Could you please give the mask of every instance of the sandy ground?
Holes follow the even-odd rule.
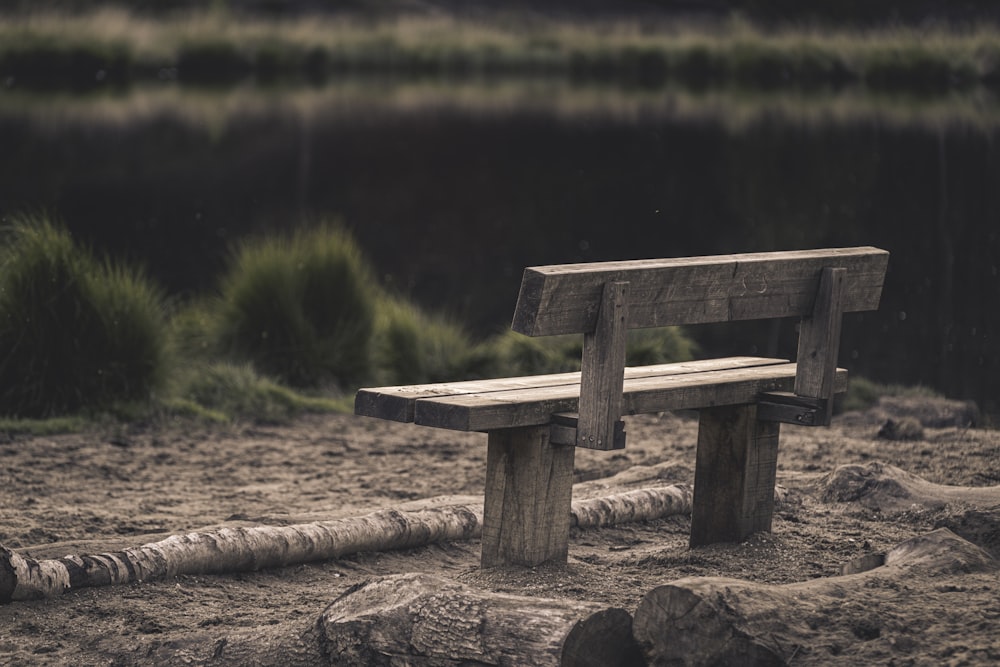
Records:
[[[842,464],[889,463],[937,484],[985,487],[1000,484],[1000,432],[947,425],[950,406],[922,406],[916,413],[927,425],[917,440],[888,440],[876,436],[886,420],[912,411],[913,405],[886,404],[869,412],[841,415],[829,429],[782,427],[778,481],[789,493],[777,509],[772,533],[757,535],[742,544],[688,549],[688,516],[572,532],[568,568],[481,572],[478,541],[447,543],[394,552],[357,554],[337,560],[249,573],[189,576],[129,585],[76,590],[56,598],[0,605],[0,665],[110,665],[161,664],[177,642],[286,623],[308,627],[331,601],[355,584],[382,575],[410,572],[436,573],[482,589],[534,596],[588,599],[634,611],[645,593],[656,586],[687,576],[723,576],[780,584],[838,575],[842,565],[862,555],[883,553],[905,540],[943,525],[958,526],[971,508],[958,503],[877,507],[858,502],[824,502],[816,491],[816,481]],[[291,425],[242,425],[225,429],[141,428],[41,438],[0,438],[0,544],[37,558],[108,551],[163,539],[166,535],[225,525],[285,524],[355,515],[437,496],[482,494],[485,465],[485,435],[443,431],[342,415],[307,416]],[[796,652],[794,664],[1000,664],[1000,579],[995,572],[942,581],[930,591],[896,591],[870,608],[850,606],[831,612],[829,633],[818,630],[815,644]],[[576,475],[591,491],[601,480],[632,467],[660,464],[654,484],[692,483],[697,421],[690,415],[666,414],[627,418],[628,448],[616,453],[577,451]],[[996,528],[981,544],[997,558]],[[834,633],[862,622],[878,632]]]

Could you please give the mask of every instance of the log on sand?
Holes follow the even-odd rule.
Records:
[[[550,599],[482,592],[443,578],[425,574],[403,574],[374,581],[345,594],[324,611],[320,621],[327,654],[335,657],[339,665],[396,665],[572,665],[602,667],[641,664],[641,657],[632,636],[631,615],[623,609],[605,607],[597,603],[562,599]]]
[[[432,574],[401,574],[367,581],[346,591],[316,618],[237,630],[222,636],[206,632],[158,644],[144,659],[161,666],[200,664],[216,667],[241,667],[248,665],[284,667],[409,665],[420,666],[476,665],[614,667],[644,664],[632,633],[632,616],[624,609],[606,607],[594,602],[542,598],[484,592]]]
[[[819,479],[815,489],[816,495],[825,502],[854,502],[888,515],[915,510],[940,511],[935,520],[936,526],[948,528],[961,537],[985,549],[995,557],[1000,558],[1000,486],[976,487],[943,485],[934,483],[890,465],[879,462],[872,462],[865,465],[844,465]]]
[[[981,507],[1000,506],[1000,486],[982,487],[951,486],[933,483],[894,466],[879,462],[872,462],[865,465],[841,465],[831,473],[820,478],[817,491],[820,498],[827,502],[858,502],[867,507],[887,513],[894,513],[911,509],[914,505],[927,509],[938,509],[948,504],[960,504]]]
[[[885,555],[884,564],[859,573],[782,585],[770,585],[718,577],[689,577],[653,589],[642,600],[633,619],[634,634],[651,664],[699,665],[708,664],[782,665],[808,652],[833,654],[852,642],[867,641],[881,636],[883,619],[879,614],[898,607],[903,590],[909,595],[932,594],[948,574],[997,571],[998,563],[989,554],[945,529],[940,529],[902,543]]]
[[[228,528],[169,537],[159,542],[99,555],[71,555],[56,559],[37,560],[19,554],[0,545],[0,603],[60,595],[69,589],[156,580],[184,574],[232,573],[332,559],[359,552],[410,548],[444,541],[470,539],[481,536],[482,505],[437,507],[413,511],[385,510],[358,517],[288,526],[261,526]],[[639,490],[573,502],[572,525],[584,528],[651,519],[691,512],[691,486],[679,485]]]

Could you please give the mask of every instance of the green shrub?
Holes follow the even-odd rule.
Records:
[[[357,386],[368,378],[371,372],[371,343],[374,327],[376,291],[371,273],[351,236],[343,230],[328,225],[311,230],[301,230],[290,237],[268,237],[245,242],[237,249],[223,282],[217,339],[220,349],[231,357],[250,361],[258,371],[294,386],[313,387],[332,383],[344,388]]]
[[[168,325],[168,338],[179,360],[207,362],[217,355],[216,340],[219,318],[217,314],[220,307],[217,299],[199,298],[175,308],[171,314]]]
[[[626,364],[630,366],[651,365],[692,360],[697,350],[696,344],[677,327],[661,327],[663,328],[640,329],[630,331],[627,343],[626,354]]]
[[[529,375],[575,371],[580,369],[583,345],[583,335],[570,335],[531,337],[511,331],[507,331],[482,344],[472,362],[468,364],[470,373],[481,377]],[[626,348],[626,364],[634,366],[657,364],[691,360],[697,346],[677,327],[662,328],[633,330],[629,332]]]
[[[394,297],[383,297],[379,302],[375,339],[374,356],[378,383],[391,385],[427,383],[468,378],[474,372],[470,366],[474,348],[470,339],[461,326],[442,317],[428,315],[412,304]]]
[[[163,380],[166,363],[166,346],[161,293],[138,271],[107,261],[101,262],[75,244],[67,231],[40,217],[18,217],[9,231],[0,258],[0,401],[0,414],[24,417],[43,417],[89,409],[106,409],[116,402],[147,400]]]
[[[878,404],[880,398],[884,396],[923,397],[940,397],[939,393],[928,387],[922,386],[908,386],[893,384],[888,385],[875,382],[863,377],[850,377],[847,391],[839,403],[839,409],[843,411],[866,410]]]
[[[211,422],[221,422],[244,419],[260,422],[283,423],[304,412],[331,412],[339,409],[337,402],[328,399],[305,396],[260,375],[247,364],[212,363],[208,364],[197,364],[187,369],[165,406],[168,412],[178,416],[195,418]]]
[[[569,335],[559,336],[530,337],[508,330],[488,340],[479,347],[472,368],[476,374],[485,377],[519,376],[572,371],[579,370],[582,350],[582,336]]]

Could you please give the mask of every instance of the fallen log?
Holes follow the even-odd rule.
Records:
[[[819,480],[819,497],[826,502],[858,502],[866,507],[888,513],[895,513],[907,510],[915,505],[927,509],[938,509],[948,504],[958,503],[981,507],[1000,506],[1000,486],[982,487],[955,486],[936,484],[894,466],[879,462],[872,462],[865,465],[843,465]]]
[[[989,554],[945,529],[940,529],[902,543],[885,555],[884,564],[859,573],[782,585],[770,585],[719,577],[687,577],[653,589],[643,598],[633,618],[634,634],[650,664],[702,665],[711,664],[781,665],[810,653],[819,659],[843,652],[848,645],[877,638],[883,631],[884,619],[901,605],[920,605],[920,594],[934,595],[948,575],[997,571],[998,563]]]
[[[482,505],[433,507],[414,511],[384,510],[358,517],[286,526],[227,527],[211,531],[172,536],[158,542],[97,555],[71,555],[55,559],[36,560],[0,546],[0,604],[21,600],[58,596],[71,589],[154,580],[183,575],[249,571],[338,558],[353,553],[411,548],[444,541],[472,539],[481,535]],[[639,490],[573,502],[571,526],[586,528],[659,518],[673,514],[691,513],[691,487],[682,485]]]
[[[144,659],[163,666],[196,664],[223,667],[261,666],[294,667],[408,664],[413,665],[561,665],[621,667],[644,664],[631,632],[631,615],[623,609],[603,607],[599,603],[487,593],[438,576],[426,574],[401,574],[366,582],[350,588],[315,619],[233,631],[225,635],[202,632],[160,643],[148,650],[139,649]]]
[[[456,582],[426,574],[404,574],[373,581],[343,595],[324,611],[320,621],[327,654],[336,657],[337,665],[514,665],[523,666],[564,665],[612,667],[643,664],[632,635],[631,615],[621,608],[607,608],[597,603],[562,599],[547,599],[477,591]]]
[[[286,526],[236,527],[169,537],[161,541],[120,551],[95,555],[72,555],[56,559],[37,561],[0,546],[0,603],[60,595],[69,589],[155,580],[185,574],[203,574],[248,571],[335,558],[357,552],[403,549],[442,541],[471,538],[481,530],[481,511],[466,507],[449,507],[413,512],[386,510],[351,519]]]
[[[282,622],[278,624],[237,629],[223,636],[208,632],[197,632],[180,638],[153,642],[152,646],[137,646],[133,659],[135,664],[151,664],[162,667],[198,665],[216,667],[310,667],[333,664],[324,653],[322,631],[314,619]]]

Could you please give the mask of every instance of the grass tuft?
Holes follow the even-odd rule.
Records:
[[[117,402],[148,401],[165,378],[167,355],[162,295],[143,274],[131,268],[108,261],[101,262],[75,244],[67,231],[42,216],[21,216],[14,219],[0,254],[0,395],[0,415],[34,418],[68,414],[84,410],[108,410]]]
[[[853,377],[849,380],[847,392],[840,401],[840,409],[845,412],[870,409],[878,404],[880,398],[884,396],[923,397],[941,397],[939,393],[928,387],[922,386],[907,386],[895,384],[881,384],[862,377]]]
[[[313,229],[303,229],[288,237],[266,237],[246,241],[237,248],[223,282],[221,309],[217,335],[220,348],[231,357],[250,361],[257,371],[297,387],[316,387],[330,384],[342,387],[357,386],[371,375],[371,342],[374,329],[376,288],[369,268],[352,237],[344,230],[335,226],[323,225]]]
[[[441,316],[429,315],[411,303],[395,297],[384,296],[379,299],[374,342],[374,363],[376,370],[376,383],[386,385],[427,383],[468,378],[475,373],[471,365],[475,347],[469,336],[459,324]]]
[[[168,415],[190,418],[211,423],[224,423],[243,420],[267,423],[286,423],[300,414],[322,412],[344,412],[344,402],[329,398],[306,396],[257,373],[250,365],[217,362],[192,366],[178,382],[170,398],[162,405]]]

